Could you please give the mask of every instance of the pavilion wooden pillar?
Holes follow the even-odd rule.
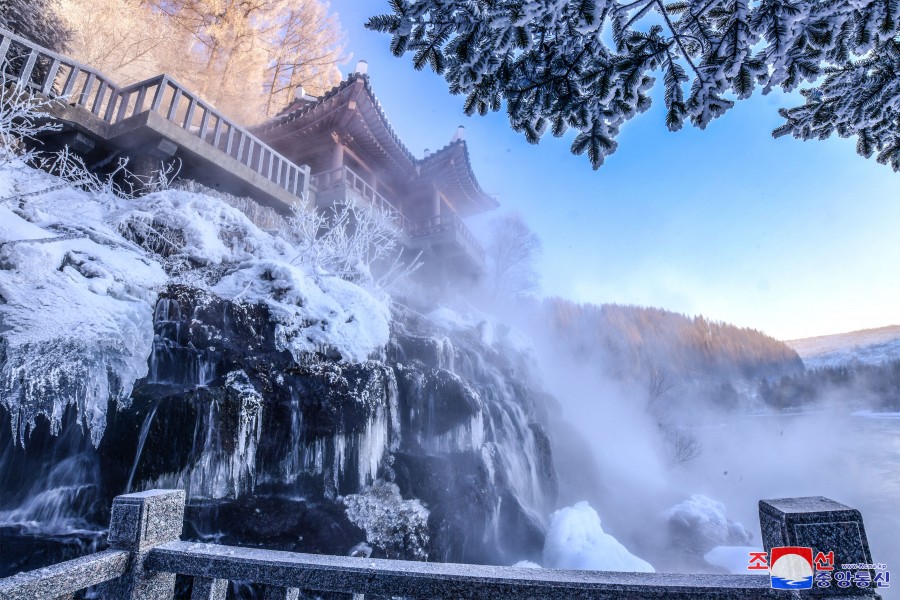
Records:
[[[334,144],[332,152],[331,167],[333,169],[337,169],[342,167],[344,163],[344,148],[339,136],[337,133],[332,133],[332,139],[334,140]]]
[[[431,217],[436,220],[441,216],[441,195],[436,185],[432,184],[432,202]]]

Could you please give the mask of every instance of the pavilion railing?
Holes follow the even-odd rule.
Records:
[[[58,99],[87,111],[106,124],[112,125],[148,111],[153,112],[234,159],[276,185],[298,197],[306,197],[309,181],[309,167],[296,165],[215,109],[169,76],[161,75],[121,88],[102,73],[65,56],[52,52],[6,30],[0,28],[0,63],[7,83],[13,82],[33,90],[49,98]]]
[[[480,262],[484,263],[486,258],[484,250],[473,234],[458,216],[450,214],[436,216],[428,219],[412,222],[408,230],[409,237],[414,238],[427,236],[450,230],[457,232],[462,243]]]
[[[153,490],[115,497],[109,531],[109,550],[0,580],[0,600],[21,600],[69,597],[78,590],[98,585],[97,594],[103,600],[170,600],[174,595],[176,573],[193,579],[192,600],[225,600],[229,580],[262,584],[267,600],[297,599],[300,590],[402,598],[579,600],[615,598],[689,600],[716,598],[743,599],[782,599],[788,597],[783,590],[771,589],[769,575],[717,575],[580,571],[416,562],[354,557],[303,554],[180,541],[186,497],[183,490]],[[766,553],[779,546],[805,546],[833,554],[835,567],[841,563],[872,563],[861,515],[856,510],[822,497],[763,500],[759,503],[762,540]],[[868,586],[838,589],[842,598],[877,598],[876,590]]]
[[[337,168],[315,174],[314,183],[319,193],[331,189],[342,187],[357,196],[365,202],[389,213],[396,224],[403,231],[409,231],[411,224],[410,220],[404,216],[400,210],[360,176],[347,166]]]
[[[458,233],[461,244],[482,264],[485,260],[485,252],[475,237],[462,220],[456,215],[442,215],[418,221],[413,221],[404,216],[400,210],[360,176],[347,166],[344,166],[318,173],[312,178],[319,193],[339,188],[357,196],[365,202],[390,212],[399,228],[411,238],[420,238],[452,230]]]

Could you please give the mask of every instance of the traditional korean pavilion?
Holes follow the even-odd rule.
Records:
[[[448,145],[421,158],[415,158],[395,133],[371,88],[365,61],[360,61],[355,72],[322,97],[300,96],[279,115],[261,125],[256,131],[259,137],[294,163],[310,165],[316,206],[323,209],[351,198],[394,209],[406,245],[410,250],[421,251],[429,271],[440,270],[447,274],[478,276],[484,269],[484,251],[463,222],[465,218],[498,207],[497,200],[483,191],[473,173],[464,136],[464,128],[460,127]]]

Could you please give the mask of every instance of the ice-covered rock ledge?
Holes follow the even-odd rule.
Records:
[[[187,191],[167,190],[130,201],[109,193],[88,193],[13,159],[0,165],[0,402],[10,411],[14,436],[23,444],[39,415],[48,419],[57,432],[67,405],[76,406],[79,424],[89,430],[94,446],[103,438],[109,398],[127,407],[135,381],[146,376],[154,337],[153,320],[158,291],[170,284],[182,284],[212,293],[226,301],[264,304],[276,326],[277,343],[298,360],[304,353],[324,351],[345,362],[360,362],[382,353],[389,336],[390,311],[385,300],[363,287],[312,269],[297,258],[303,253],[283,238],[259,229],[244,214],[219,198]]]

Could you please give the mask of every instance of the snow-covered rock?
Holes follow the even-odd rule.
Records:
[[[139,248],[119,236],[109,216],[117,201],[113,196],[95,197],[68,187],[31,197],[13,211],[11,202],[0,206],[0,400],[11,413],[13,429],[23,443],[39,414],[49,420],[53,431],[58,430],[66,406],[76,405],[79,423],[89,429],[93,443],[98,444],[105,430],[108,399],[127,404],[134,382],[145,375],[153,337],[152,320],[157,290],[166,280],[162,269]],[[14,162],[0,166],[0,187],[8,197],[60,186],[57,179]]]
[[[599,514],[586,502],[580,502],[572,506],[558,510],[552,516],[543,551],[544,566],[548,568],[618,571],[627,572],[654,572],[652,565],[630,553],[618,540],[603,531]]]
[[[40,414],[50,420],[53,432],[58,430],[66,406],[76,405],[79,423],[88,428],[94,445],[99,443],[105,431],[107,403],[111,398],[126,406],[134,383],[146,375],[154,338],[153,321],[157,293],[168,284],[181,284],[210,292],[231,302],[267,305],[281,349],[288,350],[298,362],[303,353],[321,351],[347,362],[362,362],[383,350],[389,338],[390,311],[384,299],[357,285],[297,264],[298,250],[285,240],[260,229],[240,211],[221,199],[184,190],[166,190],[132,200],[106,193],[90,193],[73,188],[60,179],[13,160],[0,166],[0,216],[0,399],[12,416],[12,427],[21,441]]]

